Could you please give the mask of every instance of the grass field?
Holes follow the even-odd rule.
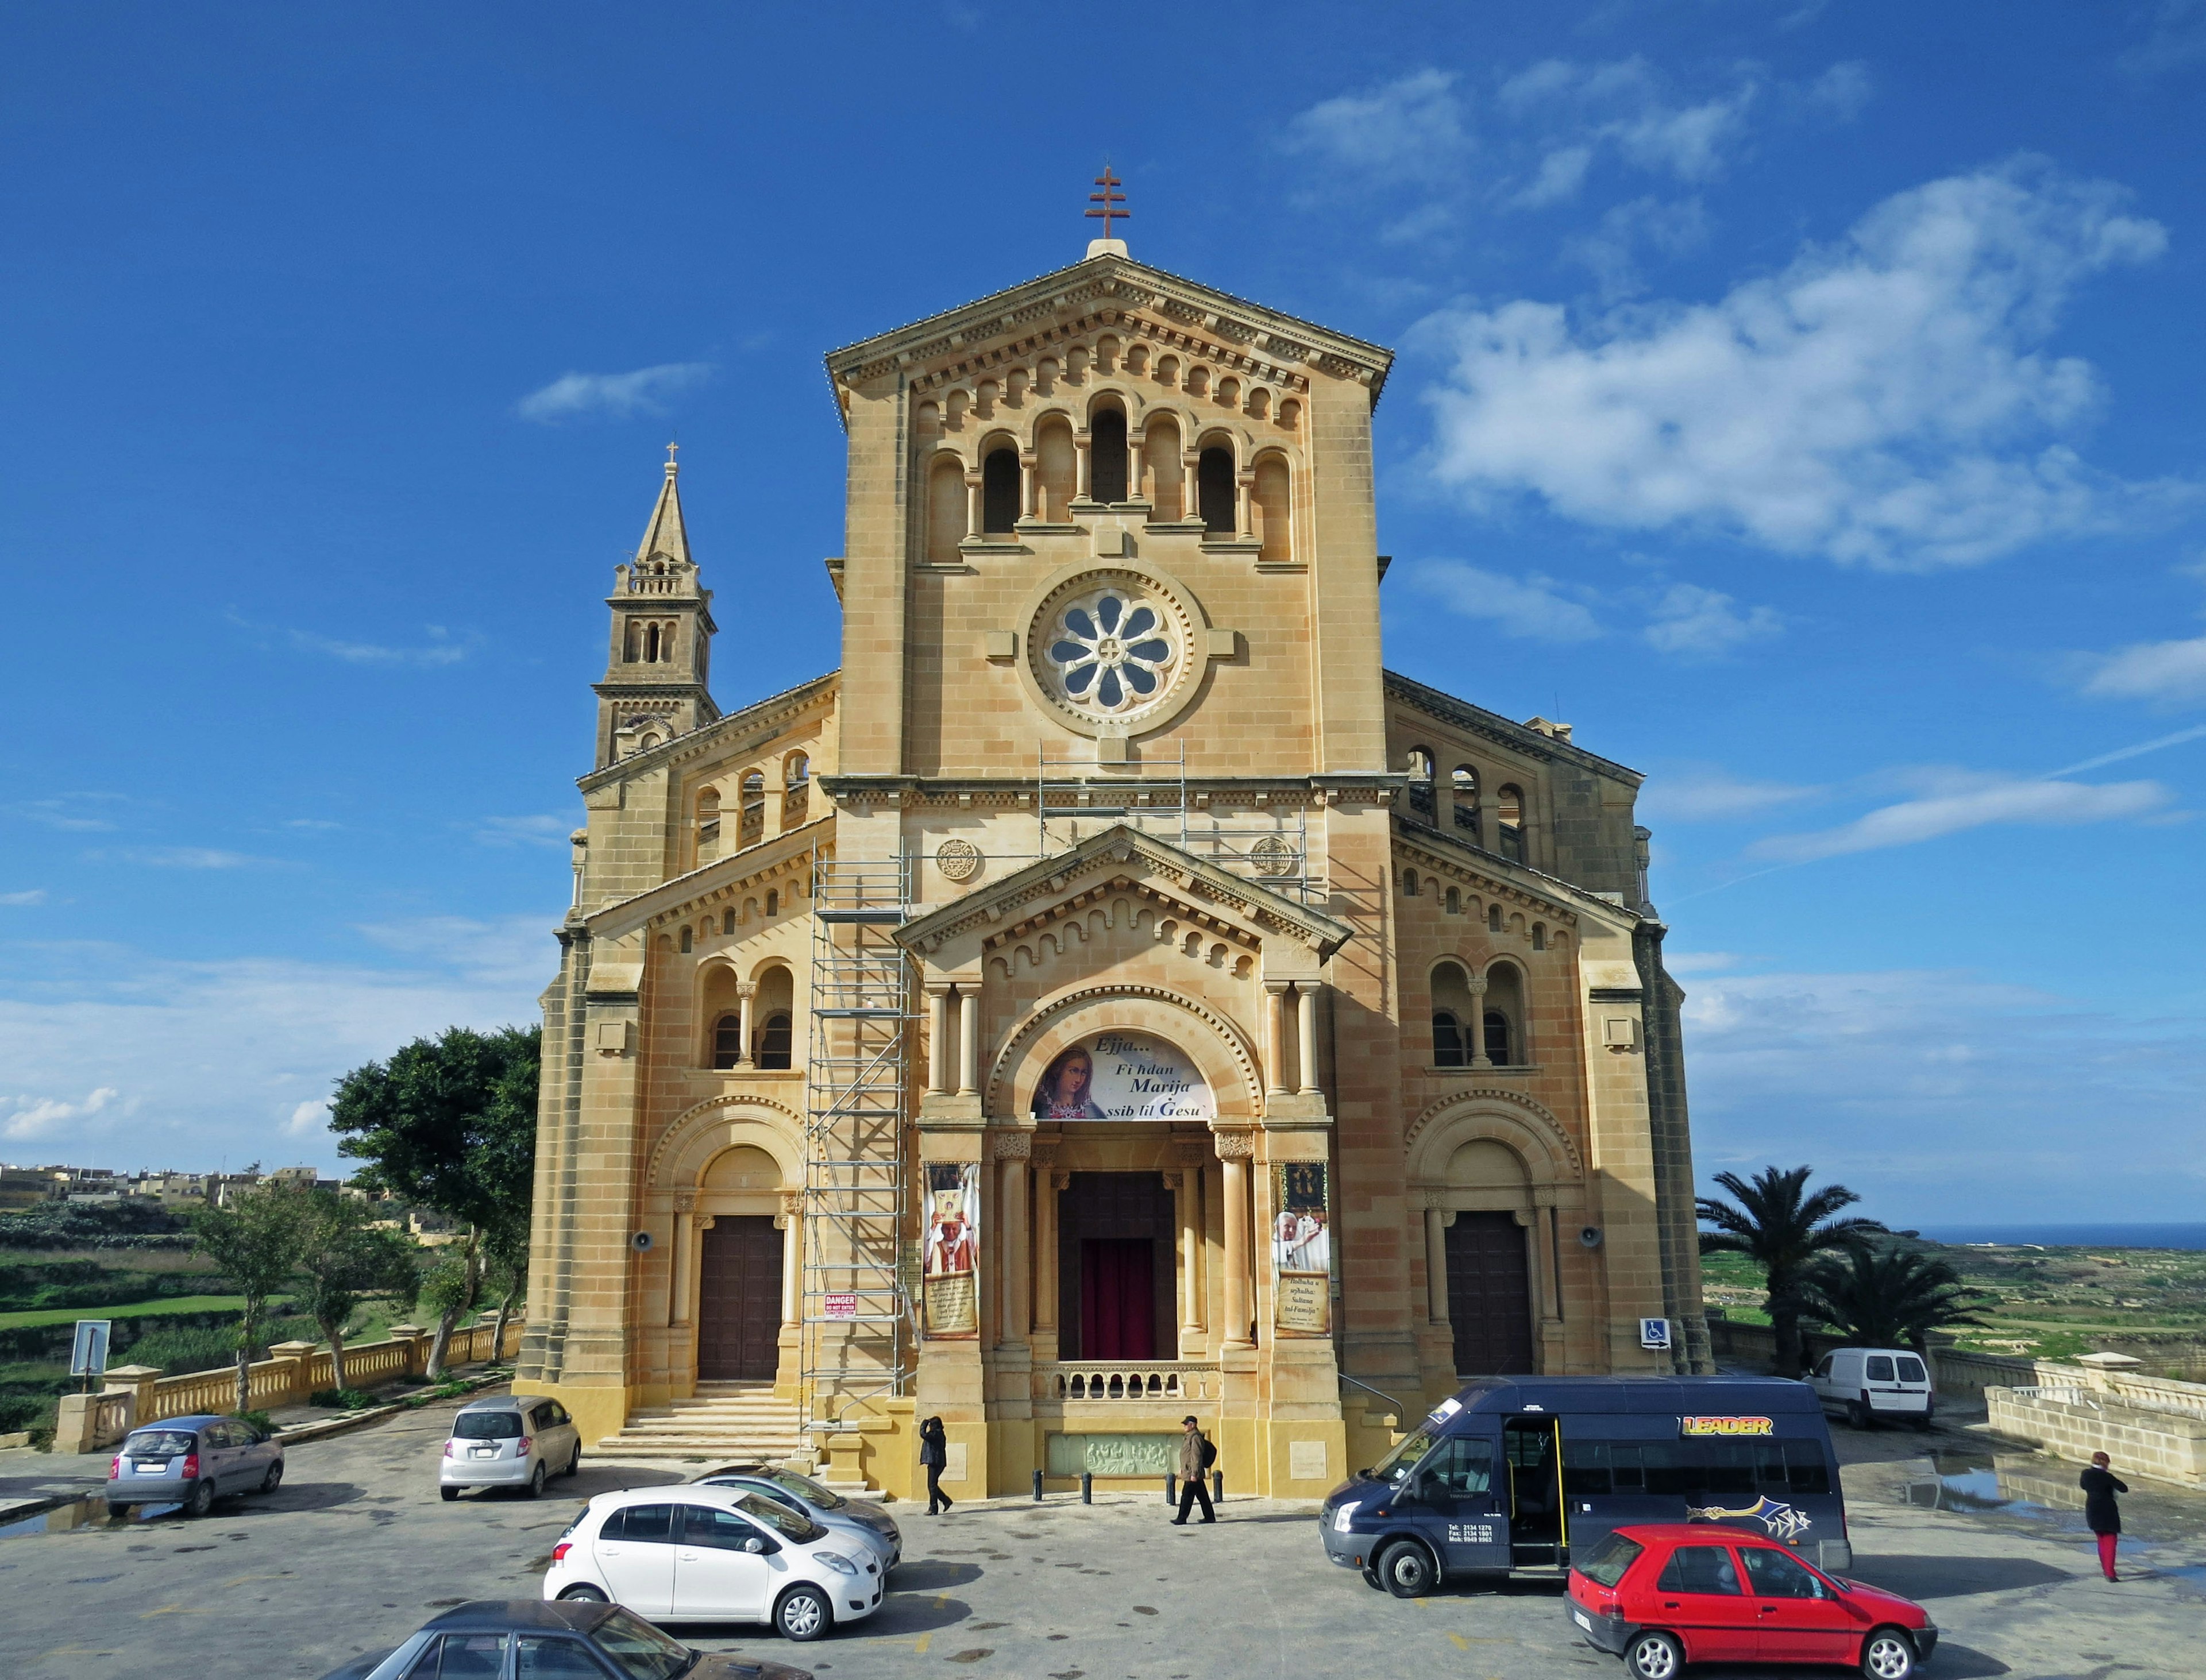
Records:
[[[34,1327],[73,1322],[80,1319],[110,1320],[159,1314],[186,1314],[241,1310],[244,1305],[243,1296],[211,1295],[161,1298],[124,1305],[16,1312],[0,1314],[0,1328]]]

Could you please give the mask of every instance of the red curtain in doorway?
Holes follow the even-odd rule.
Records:
[[[1088,1239],[1082,1243],[1082,1358],[1088,1360],[1148,1360],[1155,1358],[1154,1247],[1148,1239]]]

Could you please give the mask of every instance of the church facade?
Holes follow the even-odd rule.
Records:
[[[848,440],[846,552],[829,563],[844,624],[840,670],[724,714],[707,685],[714,624],[671,465],[634,563],[620,568],[558,976],[546,993],[531,1313],[518,1385],[558,1396],[593,1437],[702,1395],[772,1391],[837,1480],[909,1492],[918,1417],[945,1420],[953,1495],[1024,1490],[1030,1478],[1160,1474],[1182,1415],[1201,1417],[1237,1490],[1312,1497],[1385,1448],[1385,1417],[1421,1411],[1476,1373],[1707,1371],[1676,986],[1663,968],[1632,771],[1577,746],[1566,724],[1512,721],[1382,668],[1370,427],[1392,358],[1383,349],[1133,262],[1119,241],[1098,241],[1076,265],[831,354],[826,366]]]

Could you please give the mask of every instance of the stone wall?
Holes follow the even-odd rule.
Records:
[[[2094,1452],[2107,1451],[2120,1472],[2131,1472],[2182,1486],[2206,1488],[2206,1418],[2146,1409],[2078,1388],[2006,1387],[1994,1385],[1984,1391],[1991,1429],[2072,1462],[2087,1463]]]

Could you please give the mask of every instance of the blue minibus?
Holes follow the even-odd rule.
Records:
[[[1777,1379],[1714,1377],[1503,1377],[1476,1380],[1440,1406],[1380,1463],[1340,1485],[1326,1498],[1319,1519],[1327,1556],[1400,1597],[1419,1597],[1448,1576],[1506,1575],[1564,1579],[1574,1551],[1583,1557],[1618,1526],[1699,1522],[1738,1526],[1782,1540],[1830,1573],[1851,1568],[1839,1473],[1821,1403],[1805,1384]]]

